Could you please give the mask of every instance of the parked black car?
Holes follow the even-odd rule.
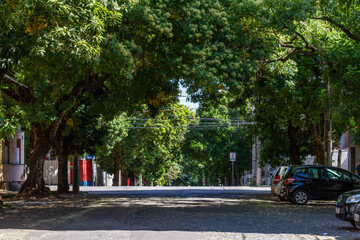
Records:
[[[344,192],[356,189],[360,189],[360,178],[357,176],[343,169],[334,167],[327,166],[305,165],[299,166],[290,166],[287,171],[283,179],[285,197],[296,204],[306,204],[310,199],[317,200],[335,200]]]
[[[360,229],[360,203],[359,205],[360,199],[360,190],[352,190],[341,194],[336,202],[335,207],[335,214],[337,218],[341,220],[350,222],[353,226],[355,226]]]
[[[280,200],[286,200],[286,199],[283,195],[283,188],[282,179],[285,174],[288,167],[289,166],[279,166],[281,167],[277,167],[275,171],[271,180],[271,193],[279,197]]]

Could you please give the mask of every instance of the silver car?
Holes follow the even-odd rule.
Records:
[[[286,171],[288,168],[288,166],[279,166],[281,167],[277,167],[273,175],[271,182],[271,193],[279,197],[280,200],[286,200],[286,199],[282,194],[282,181],[281,181],[286,172]]]

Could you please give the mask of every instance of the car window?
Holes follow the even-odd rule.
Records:
[[[327,172],[330,179],[335,180],[341,180],[341,173],[337,171],[334,169],[327,168]]]
[[[279,176],[280,167],[277,167],[275,171],[273,176],[276,177],[278,174]]]
[[[343,174],[342,180],[347,182],[351,182],[351,178],[350,173],[344,171],[340,171],[344,173]]]
[[[326,178],[326,172],[325,168],[319,168],[318,171],[319,169],[319,174],[320,178]]]
[[[310,178],[318,179],[323,178],[325,178],[325,170],[322,168],[317,168],[311,167],[308,169],[308,174],[306,175]]]
[[[330,179],[335,180],[343,181],[347,182],[351,182],[351,178],[350,173],[347,172],[342,170],[336,169],[327,168],[327,172]]]
[[[288,167],[281,167],[279,173],[277,174],[281,176],[279,177],[283,177],[285,175],[287,168]]]
[[[356,175],[352,175],[352,179],[353,179],[355,183],[360,184],[360,177]]]
[[[294,172],[294,176],[295,175],[303,177],[306,177],[307,175],[307,168],[296,168]]]

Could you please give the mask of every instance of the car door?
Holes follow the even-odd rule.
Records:
[[[329,198],[335,199],[342,193],[346,191],[351,189],[352,184],[351,180],[350,175],[345,172],[345,171],[335,168],[326,168],[328,177],[329,179],[329,187],[328,194]]]
[[[321,167],[309,167],[308,170],[307,175],[310,180],[311,178],[311,183],[308,184],[313,199],[325,199],[329,198],[328,194],[329,182],[327,178],[326,172],[325,168]]]
[[[352,174],[344,170],[340,170],[340,169],[337,171],[341,172],[342,176],[341,174],[342,187],[341,191],[339,195],[344,192],[349,191],[354,189],[354,183],[351,176]]]

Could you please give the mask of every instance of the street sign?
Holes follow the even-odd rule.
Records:
[[[87,155],[86,158],[87,159],[91,159],[94,158],[90,155]]]
[[[236,161],[236,153],[230,153],[230,161],[233,161],[231,162]]]

